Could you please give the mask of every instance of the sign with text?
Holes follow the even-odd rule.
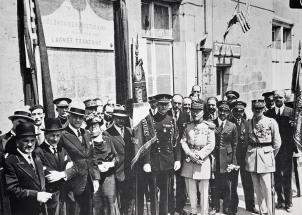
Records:
[[[238,44],[230,44],[214,42],[213,49],[214,56],[225,57],[227,57],[240,58],[241,52],[241,46]]]
[[[114,34],[113,11],[112,2],[105,0],[40,0],[40,5],[45,38],[47,47],[79,48],[84,49],[92,49],[113,50],[114,46]]]

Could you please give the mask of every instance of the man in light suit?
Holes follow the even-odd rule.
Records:
[[[100,175],[94,155],[93,147],[90,140],[89,134],[83,129],[81,127],[84,120],[85,110],[80,108],[72,107],[68,110],[69,114],[68,121],[69,119],[69,124],[63,132],[61,140],[62,147],[66,150],[70,157],[73,163],[77,168],[77,173],[72,179],[67,182],[67,189],[73,192],[74,198],[74,202],[67,201],[67,213],[69,214],[92,215],[93,213],[93,193],[97,191],[99,187],[99,183]],[[76,211],[74,210],[79,209]]]
[[[245,167],[246,171],[251,172],[252,179],[258,203],[260,207],[260,213],[265,214],[272,215],[274,210],[273,205],[274,198],[272,196],[272,173],[275,172],[275,157],[280,147],[281,143],[281,138],[280,136],[277,122],[273,119],[265,116],[263,114],[265,107],[264,100],[252,100],[252,107],[253,115],[252,119],[249,119],[247,123],[248,141],[248,146],[246,155],[245,159],[246,163]]]
[[[236,125],[231,122],[227,119],[229,115],[230,111],[230,107],[226,101],[219,101],[218,104],[218,118],[213,121],[216,126],[215,136],[215,140],[216,144],[213,153],[215,157],[215,163],[216,167],[215,171],[214,188],[212,195],[213,195],[213,203],[214,209],[218,212],[220,208],[220,195],[223,199],[223,212],[229,214],[234,214],[235,212],[230,208],[231,204],[230,194],[231,190],[230,183],[231,183],[230,178],[232,171],[238,171],[233,167],[237,166],[236,153],[236,149],[238,141],[238,135]]]
[[[281,138],[281,146],[279,151],[276,157],[276,164],[275,181],[275,185],[277,196],[277,203],[276,208],[283,208],[289,212],[290,212],[292,208],[291,201],[291,189],[292,167],[292,159],[293,153],[295,149],[295,145],[293,139],[293,135],[294,131],[293,122],[294,114],[292,108],[285,106],[284,102],[285,100],[285,92],[280,90],[281,91],[274,91],[274,95],[275,107],[266,111],[265,115],[276,120],[278,124]]]
[[[132,140],[132,132],[131,128],[125,126],[127,120],[129,116],[124,107],[117,105],[113,111],[113,124],[102,134],[106,137],[109,138],[113,145],[117,153],[118,157],[118,162],[115,168],[115,176],[117,188],[117,193],[120,199],[120,211],[122,215],[131,214],[133,213],[135,202],[135,176],[131,170],[130,164],[131,160],[135,155],[134,146]]]
[[[52,198],[52,193],[45,192],[45,178],[43,170],[43,165],[39,156],[33,152],[35,148],[37,134],[35,132],[35,128],[33,124],[28,122],[18,124],[15,129],[16,139],[16,147],[8,156],[5,160],[5,177],[10,199],[12,214],[15,215],[36,215],[47,214],[46,206],[45,203]]]

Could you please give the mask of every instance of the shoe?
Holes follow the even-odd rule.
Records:
[[[292,206],[288,205],[289,206],[285,206],[285,209],[288,213],[292,212]]]
[[[285,207],[284,203],[278,202],[277,203],[275,207],[276,209],[280,209]]]
[[[254,207],[252,208],[248,208],[245,210],[254,214],[259,214],[259,211]]]

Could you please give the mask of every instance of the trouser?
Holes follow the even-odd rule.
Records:
[[[72,200],[68,198],[66,201],[66,207],[67,215],[93,215],[93,188],[92,181],[88,180],[86,186],[84,190],[81,194],[77,195],[74,195],[74,200]]]
[[[144,214],[144,196],[146,199],[150,199],[151,203],[151,215],[156,215],[155,212],[156,210],[155,205],[154,198],[150,198],[150,191],[152,183],[152,177],[151,173],[146,173],[142,171],[139,171],[137,174],[137,200],[138,202],[136,203],[137,207],[137,215]]]
[[[131,215],[135,213],[135,179],[133,178],[129,179],[125,179],[125,180],[121,182],[116,180],[118,199],[119,199],[120,211],[121,215]]]
[[[296,157],[293,157],[293,166],[294,176],[297,192],[297,193],[298,198],[301,194],[300,185],[299,175],[298,168],[298,159],[300,158]]]
[[[212,199],[214,210],[215,208],[217,212],[218,211],[220,210],[220,197],[222,197],[223,201],[223,210],[226,212],[230,205],[230,191],[231,193],[230,186],[230,181],[228,175],[228,173],[215,173],[214,185],[212,195]]]
[[[197,192],[199,189],[200,195],[200,202],[201,212],[200,210],[201,215],[207,215],[208,213],[208,197],[209,181],[208,179],[200,180],[196,180],[189,178],[185,178],[185,181],[188,195],[189,195],[191,207],[191,212],[192,214],[196,214],[198,213],[197,208],[197,201],[198,201]]]
[[[255,207],[254,192],[253,183],[251,175],[252,174],[248,172],[241,168],[240,171],[241,180],[243,188],[244,194],[245,203],[247,211],[248,210],[252,209]]]
[[[285,203],[285,206],[290,206],[291,202],[291,188],[292,168],[292,154],[288,153],[290,154],[283,156],[284,155],[277,156],[280,154],[277,154],[276,161],[276,170],[274,175],[275,177],[275,188],[277,196],[277,199],[279,203]]]
[[[66,207],[65,202],[61,199],[61,195],[60,191],[56,191],[58,192],[53,192],[52,197],[51,199],[47,201],[47,209],[48,215],[65,215],[66,213]]]
[[[239,171],[236,171],[234,170],[229,173],[229,178],[231,186],[230,194],[230,199],[229,212],[233,212],[236,213],[237,211],[238,206],[239,202],[239,199],[237,191],[238,183],[238,177]]]
[[[157,211],[153,211],[153,213],[161,215],[167,215],[168,211],[169,201],[174,201],[174,197],[172,198],[171,184],[174,172],[171,170],[166,170],[168,171],[163,171],[153,172],[152,175],[152,184],[150,192],[151,198],[153,198],[152,202],[151,200],[151,205],[153,201],[155,205],[150,207],[154,209]],[[157,196],[157,187],[159,188],[160,193],[159,206],[159,210],[157,205],[158,201]]]
[[[93,198],[94,206],[94,215],[114,215],[119,214],[119,211],[117,203],[116,192],[116,187],[115,178],[113,174],[108,176],[100,181],[100,186],[98,190],[94,195],[94,200]]]
[[[273,202],[272,195],[272,186],[271,182],[272,182],[273,173],[251,173],[254,189],[256,193],[258,204],[259,205],[261,214],[268,213],[268,215],[272,215],[272,206],[273,208],[272,200]]]
[[[183,211],[186,201],[187,196],[186,195],[186,186],[185,179],[182,175],[181,177],[181,171],[177,171],[175,172],[176,180],[176,192],[175,201],[176,199],[175,210],[176,212],[181,213]]]

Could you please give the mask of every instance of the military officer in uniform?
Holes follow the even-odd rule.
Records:
[[[65,127],[68,125],[68,116],[69,104],[73,101],[69,98],[61,97],[63,98],[58,98],[54,100],[53,101],[53,102],[56,106],[56,110],[58,114],[58,117],[56,118],[60,119],[62,126]]]
[[[149,98],[148,96],[148,102],[150,106],[149,112],[150,116],[154,117],[153,116],[157,113],[157,101],[154,96],[150,96]]]
[[[240,95],[237,91],[231,90],[230,90],[226,92],[225,95],[227,99],[227,101],[229,104],[230,106],[233,102],[237,101],[238,98],[239,100]]]
[[[197,190],[199,190],[200,198],[201,214],[204,215],[208,214],[208,200],[209,180],[211,176],[211,163],[209,155],[213,150],[215,146],[215,134],[214,130],[215,126],[213,123],[203,120],[203,113],[204,106],[203,102],[201,103],[196,102],[192,104],[192,110],[193,122],[189,123],[186,128],[183,134],[181,141],[181,145],[187,157],[183,160],[183,164],[181,174],[185,179],[187,191],[189,195],[191,206],[191,215],[197,215]]]
[[[158,102],[158,112],[154,116],[154,126],[158,140],[151,147],[150,152],[146,155],[145,159],[145,163],[142,169],[146,172],[152,172],[152,177],[151,198],[154,198],[153,202],[157,203],[157,190],[156,186],[158,186],[160,191],[159,212],[160,215],[167,215],[168,211],[168,205],[169,201],[173,201],[174,197],[170,189],[170,185],[174,171],[177,171],[180,167],[180,147],[177,143],[178,135],[178,131],[176,123],[174,119],[171,115],[167,114],[170,102],[172,96],[167,94],[159,94],[155,96],[155,97]]]
[[[254,194],[253,184],[252,181],[251,174],[245,170],[245,158],[247,147],[247,129],[246,131],[247,121],[243,118],[245,111],[246,103],[242,101],[236,101],[233,108],[232,113],[233,111],[233,117],[229,120],[236,125],[238,136],[238,143],[236,152],[236,156],[237,162],[240,167],[240,173],[244,194],[246,210],[253,213],[258,213],[255,207]],[[238,203],[239,205],[239,200],[237,191],[238,181],[238,171],[232,171],[232,177],[231,181],[232,185],[231,195],[232,195],[231,207],[233,211],[237,211]]]
[[[237,171],[236,150],[238,139],[238,135],[236,125],[229,121],[228,118],[230,111],[230,107],[226,101],[219,101],[218,104],[218,118],[214,122],[217,128],[215,131],[215,139],[216,143],[214,152],[213,153],[215,157],[215,171],[214,188],[212,193],[214,210],[219,211],[220,207],[220,197],[224,198],[223,199],[223,212],[229,214],[233,214],[237,212],[231,210],[234,209],[230,207],[231,195],[231,176],[233,171]]]
[[[275,165],[275,157],[281,145],[281,139],[277,122],[273,119],[265,116],[263,114],[265,107],[264,100],[252,100],[252,107],[253,115],[252,119],[249,119],[247,123],[248,141],[248,146],[246,155],[245,159],[246,163],[245,169],[249,172],[251,172],[252,179],[257,198],[258,204],[260,207],[260,213],[272,215],[273,213],[273,203],[274,199],[272,197],[272,178],[276,168]]]

